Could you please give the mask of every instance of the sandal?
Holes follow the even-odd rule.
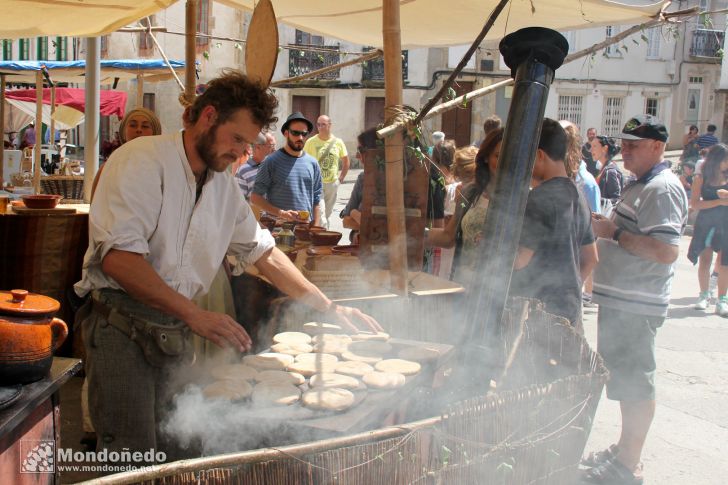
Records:
[[[581,464],[588,467],[595,467],[599,466],[604,463],[617,457],[619,450],[617,444],[613,444],[607,448],[607,449],[595,452],[592,452],[586,457],[581,460]]]
[[[589,469],[585,471],[582,477],[582,483],[589,484],[612,485],[643,485],[643,477],[635,475],[621,463],[618,460],[614,459],[605,462],[598,466]]]

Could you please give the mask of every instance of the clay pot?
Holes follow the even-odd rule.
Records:
[[[30,209],[52,209],[56,207],[56,206],[62,198],[62,195],[44,194],[38,194],[36,195],[24,195],[21,197],[26,207]]]
[[[311,232],[311,239],[312,243],[316,246],[333,246],[338,243],[342,236],[342,232],[328,231],[320,231],[316,232]]]
[[[64,341],[68,334],[68,328],[63,320],[53,317],[60,307],[59,302],[52,298],[41,295],[28,293],[24,290],[12,290],[11,292],[0,291],[0,385],[24,384],[39,380],[48,375],[53,359],[53,353]]]

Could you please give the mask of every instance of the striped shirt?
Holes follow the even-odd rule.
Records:
[[[671,292],[671,283],[674,273],[673,264],[658,263],[629,253],[612,240],[600,238],[598,244],[599,263],[594,274],[593,295],[595,303],[630,313],[653,316],[666,316]],[[668,167],[664,162],[657,165],[646,175],[625,187],[620,200],[612,213],[611,219],[626,232],[649,236],[669,245],[678,245],[687,220],[687,196],[677,176]]]
[[[289,154],[282,148],[267,156],[257,172],[253,193],[263,196],[273,205],[282,210],[307,210],[313,217],[313,207],[320,203],[323,188],[321,173],[317,160],[304,152],[301,157],[296,158]]]
[[[695,143],[701,151],[703,148],[708,148],[719,143],[719,139],[709,132],[700,136],[696,139]]]
[[[240,167],[235,175],[235,180],[238,184],[245,199],[249,200],[251,194],[255,183],[256,176],[261,164],[254,161],[251,157],[245,164]]]

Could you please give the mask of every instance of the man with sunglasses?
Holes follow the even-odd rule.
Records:
[[[317,160],[303,151],[306,138],[313,128],[313,124],[298,111],[288,117],[281,130],[286,140],[282,148],[266,157],[266,161],[258,171],[250,201],[254,205],[273,216],[291,220],[299,220],[299,211],[307,211],[314,225],[320,225],[321,219],[320,207],[323,194],[322,176]]]

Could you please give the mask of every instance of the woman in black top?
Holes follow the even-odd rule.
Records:
[[[728,316],[728,298],[726,294],[728,287],[728,147],[724,143],[711,147],[702,166],[702,174],[695,174],[692,189],[691,205],[693,209],[699,210],[687,256],[694,264],[698,263],[698,275],[700,290],[700,297],[694,308],[703,310],[707,308],[709,297],[709,285],[710,269],[714,251],[719,253],[718,262],[720,266],[718,280],[718,301],[715,312],[722,316]]]
[[[602,166],[596,178],[600,191],[602,199],[609,199],[613,204],[617,201],[621,195],[623,184],[623,174],[612,159],[620,152],[620,148],[615,144],[615,139],[597,135],[591,143],[591,151],[593,159]]]

